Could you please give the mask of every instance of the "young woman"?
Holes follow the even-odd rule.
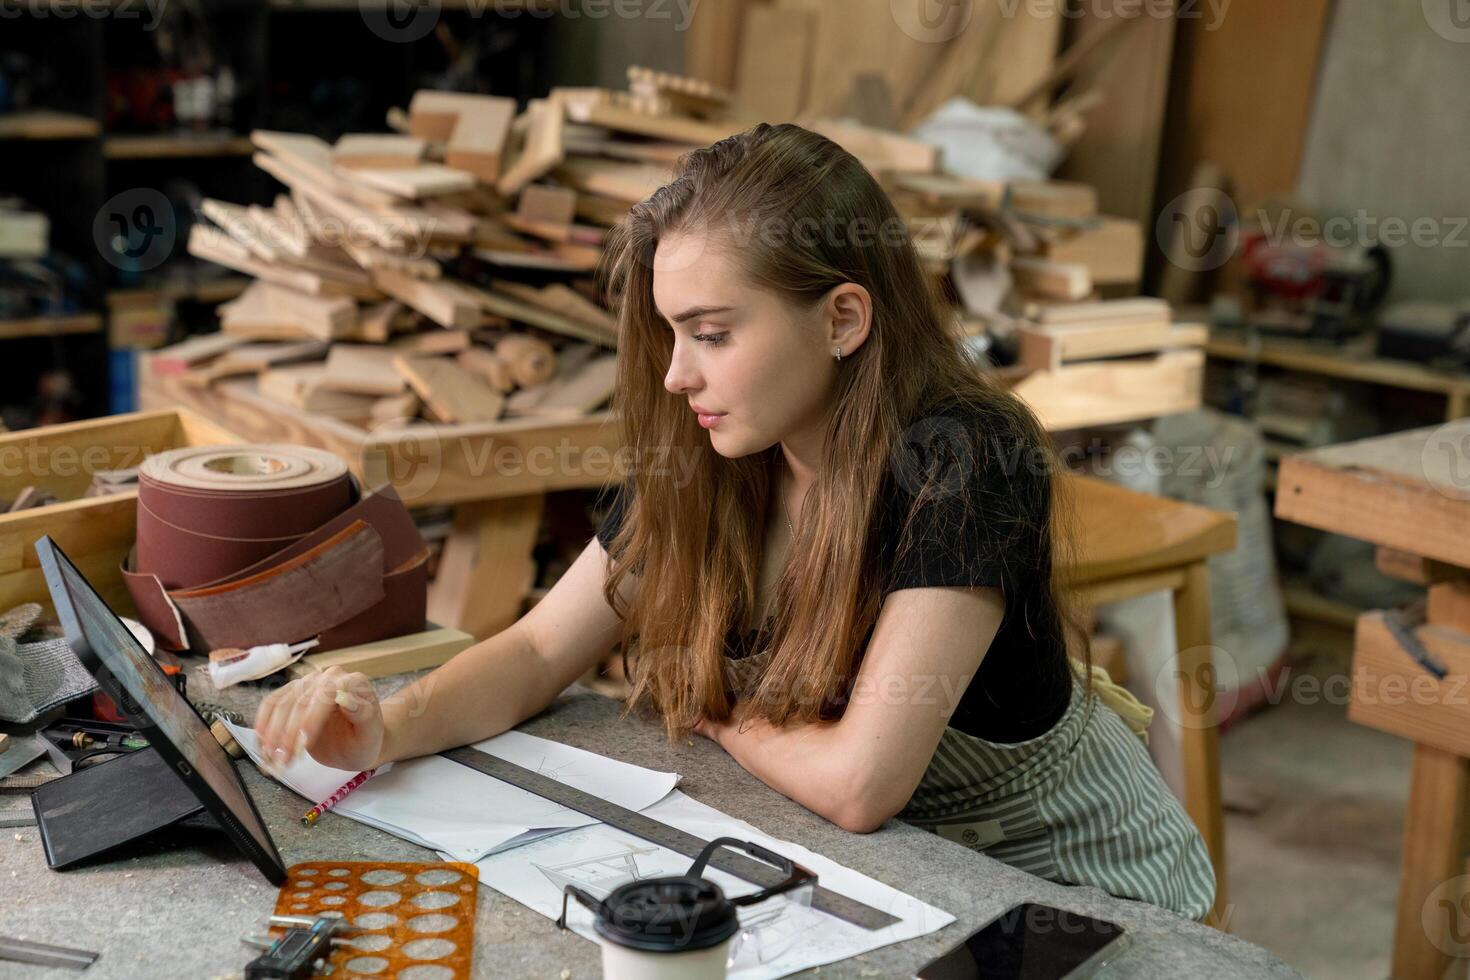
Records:
[[[484,739],[539,712],[621,643],[632,686],[629,708],[660,718],[672,739],[696,732],[718,743],[756,777],[845,829],[869,833],[896,816],[1054,881],[1086,884],[1202,918],[1213,902],[1214,878],[1202,840],[1158,775],[1139,738],[1072,665],[1053,569],[1056,483],[1046,437],[1029,411],[978,373],[959,345],[893,205],[862,164],[833,142],[795,126],[761,126],[688,155],[677,179],[635,207],[609,243],[609,289],[621,316],[616,400],[635,467],[595,537],[546,597],[519,621],[380,704],[364,677],[332,671],[292,683],[264,701],[255,722],[266,750],[283,762],[302,746],[321,763],[356,770]],[[352,711],[334,701],[341,688],[361,696]]]

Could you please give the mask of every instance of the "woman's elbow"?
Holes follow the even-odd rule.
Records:
[[[887,821],[888,817],[855,806],[856,808],[846,809],[832,818],[832,822],[847,832],[857,834],[868,834],[880,829]]]
[[[832,822],[850,833],[864,834],[871,833],[879,829],[902,809],[902,805],[894,806],[892,801],[873,794],[853,794],[845,797],[829,817]]]

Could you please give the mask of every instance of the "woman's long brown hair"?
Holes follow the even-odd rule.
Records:
[[[701,230],[738,260],[748,281],[807,309],[844,281],[864,286],[872,298],[872,327],[864,345],[841,359],[822,456],[774,594],[768,640],[774,655],[741,715],[780,724],[839,715],[880,608],[883,582],[876,529],[883,518],[880,502],[899,480],[914,513],[932,499],[955,492],[955,462],[1006,479],[1005,499],[975,500],[1007,575],[1007,617],[1021,616],[1040,653],[1067,646],[1067,627],[1054,578],[1057,509],[1054,453],[1035,417],[1021,402],[978,371],[921,266],[904,222],[878,183],[856,158],[832,141],[795,125],[761,125],[684,156],[673,181],[636,206],[612,234],[603,276],[619,320],[619,361],[614,402],[634,464],[632,500],[609,550],[612,561],[605,597],[624,618],[623,649],[632,683],[628,706],[662,718],[671,739],[686,735],[702,716],[725,721],[734,706],[725,675],[726,638],[748,624],[755,599],[767,516],[775,492],[780,446],[733,460],[718,455],[683,399],[663,387],[674,339],[653,303],[654,255],[661,239],[677,231]],[[979,415],[984,432],[946,428],[941,410],[958,404]],[[619,608],[619,582],[636,574],[638,597],[632,608]],[[1066,669],[1063,656],[1038,656],[1038,669]]]

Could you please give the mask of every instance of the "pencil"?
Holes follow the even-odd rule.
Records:
[[[378,770],[371,769],[359,773],[332,794],[325,800],[317,804],[305,813],[302,818],[303,825],[312,826],[321,814],[332,808],[350,793],[371,778]]]

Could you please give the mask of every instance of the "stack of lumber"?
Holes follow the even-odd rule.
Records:
[[[579,416],[602,408],[613,391],[617,329],[594,286],[605,237],[634,204],[668,181],[681,155],[749,127],[752,118],[731,96],[702,81],[632,68],[627,91],[560,87],[517,114],[510,99],[425,89],[389,117],[390,134],[346,134],[333,145],[301,133],[255,132],[255,162],[284,187],[268,208],[208,200],[188,242],[191,253],[254,278],[246,292],[220,309],[221,333],[161,351],[151,369],[197,385],[254,375],[259,395],[364,427],[413,417],[447,423]],[[1136,223],[1100,215],[1091,187],[1058,181],[986,182],[945,175],[937,147],[852,117],[802,120],[853,152],[890,192],[930,273],[960,299],[956,313],[971,333],[1015,333],[1026,371],[1054,370],[1066,362],[1170,350],[1198,338],[1171,330],[1166,305],[1140,318],[1093,312],[1102,294],[1127,295],[1135,290],[1143,262],[1143,232]]]

